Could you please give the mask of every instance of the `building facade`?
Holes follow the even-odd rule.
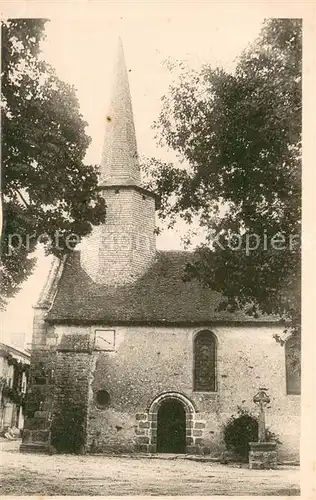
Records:
[[[242,311],[231,313],[219,309],[222,297],[212,290],[203,288],[197,281],[183,281],[184,268],[193,256],[189,252],[157,251],[155,240],[155,194],[142,187],[137,156],[137,148],[128,79],[122,48],[120,44],[112,97],[106,118],[104,147],[101,164],[100,185],[107,204],[107,218],[105,224],[94,229],[81,248],[53,265],[46,284],[35,308],[31,370],[31,384],[28,400],[27,417],[21,450],[30,451],[55,449],[61,451],[114,453],[119,452],[180,453],[218,455],[224,450],[223,429],[229,418],[241,408],[255,411],[253,397],[259,387],[266,387],[271,398],[266,417],[270,430],[278,435],[282,443],[279,452],[282,460],[297,460],[299,453],[300,401],[300,374],[292,371],[287,360],[288,341],[283,347],[272,337],[283,332],[283,326],[277,319],[264,316],[254,319]]]
[[[9,427],[15,427],[21,430],[24,425],[24,401],[26,393],[30,360],[30,354],[26,352],[0,342],[0,379],[1,383],[0,388],[0,432],[5,433]]]

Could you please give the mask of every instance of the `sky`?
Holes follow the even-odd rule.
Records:
[[[46,26],[47,39],[43,45],[43,57],[54,66],[59,78],[75,86],[84,118],[88,123],[87,133],[93,139],[86,156],[86,162],[96,164],[100,162],[104,125],[112,78],[112,70],[117,49],[118,37],[122,39],[129,76],[139,154],[170,160],[174,158],[172,152],[158,148],[151,125],[160,112],[160,100],[174,77],[162,62],[169,58],[187,61],[189,65],[198,69],[204,63],[220,66],[229,71],[233,70],[236,58],[241,52],[258,34],[265,16],[263,10],[251,8],[249,4],[230,5],[213,15],[207,4],[183,3],[175,14],[170,4],[158,3],[149,9],[145,3],[141,8],[135,8],[135,3],[109,3],[101,9],[81,4],[61,17],[60,11],[55,11],[49,16],[51,20]],[[21,291],[10,303],[5,313],[1,314],[2,341],[16,345],[31,342],[33,308],[47,275],[51,261],[40,251],[36,271],[24,285]],[[186,228],[178,226],[176,230],[163,232],[157,239],[157,249],[182,249],[181,236]]]

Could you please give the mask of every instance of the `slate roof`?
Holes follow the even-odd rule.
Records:
[[[133,114],[131,97],[129,85],[128,76],[121,39],[119,41],[118,53],[114,73],[114,78],[110,102],[105,123],[105,132],[100,172],[100,185],[115,185],[119,184],[130,185],[140,185],[141,180],[139,163],[137,152],[137,146]]]
[[[47,315],[47,320],[51,322],[80,324],[85,323],[127,324],[188,325],[204,325],[216,322],[271,322],[271,318],[263,317],[256,319],[248,316],[242,312],[232,313],[215,310],[222,298],[219,293],[207,288],[203,288],[195,279],[189,282],[183,282],[183,273],[185,265],[192,256],[191,252],[179,252],[169,251],[157,252],[156,260],[147,272],[132,285],[116,288],[94,283],[80,265],[80,253],[76,250],[67,258],[53,304]]]

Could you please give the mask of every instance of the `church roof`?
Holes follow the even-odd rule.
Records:
[[[208,288],[204,288],[195,280],[184,282],[183,277],[184,267],[193,254],[189,252],[175,251],[157,251],[155,262],[144,275],[132,284],[119,287],[113,287],[96,284],[92,280],[80,266],[80,253],[76,251],[68,256],[58,285],[58,289],[52,306],[47,315],[48,322],[81,324],[86,323],[94,324],[103,323],[115,325],[122,324],[193,325],[204,325],[216,322],[245,322],[250,323],[271,322],[271,318],[263,317],[255,319],[242,312],[230,313],[226,311],[216,311],[222,298],[220,294]]]

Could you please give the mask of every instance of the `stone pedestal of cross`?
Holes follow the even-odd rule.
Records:
[[[266,388],[260,388],[252,400],[259,406],[258,429],[258,442],[254,442],[250,443],[249,462],[249,469],[277,469],[277,461],[276,442],[272,441],[266,441],[265,412],[265,408],[270,401],[270,397],[268,396]]]

